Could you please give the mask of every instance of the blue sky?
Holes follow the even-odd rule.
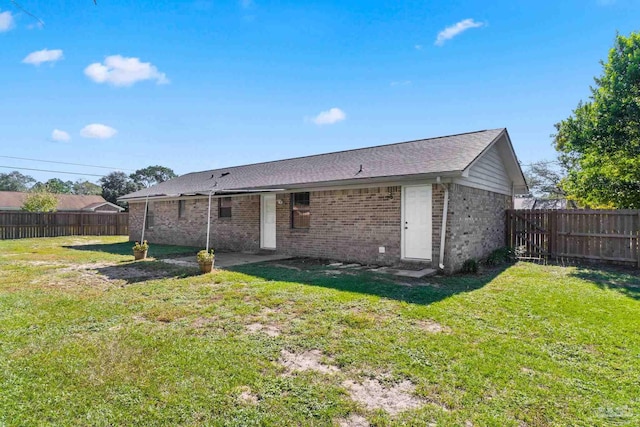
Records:
[[[20,0],[21,6],[45,22],[44,26],[5,0],[0,0],[0,148],[0,155],[114,167],[127,171],[159,163],[180,173],[506,126],[522,163],[555,158],[551,137],[554,123],[567,117],[590,89],[617,31],[625,35],[640,28],[640,0],[590,0],[551,2],[511,1],[322,1],[314,2],[251,0],[209,1],[167,1],[77,0]],[[0,157],[0,165],[99,174],[108,173],[107,169],[42,163]],[[71,180],[94,177],[22,170],[42,181],[55,176]]]

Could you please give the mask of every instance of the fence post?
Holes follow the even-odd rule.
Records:
[[[549,235],[548,245],[549,245],[548,249],[550,258],[553,259],[555,258],[556,244],[557,215],[557,211],[549,210],[549,227],[548,231]]]

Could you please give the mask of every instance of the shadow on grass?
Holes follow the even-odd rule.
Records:
[[[133,242],[121,242],[123,243],[105,244],[98,244],[80,245],[64,246],[64,248],[76,250],[102,252],[119,255],[129,255],[133,256]],[[168,245],[150,244],[148,252],[148,257],[161,258],[169,258],[178,256],[195,255],[199,249],[192,247]]]
[[[478,275],[439,277],[430,277],[422,279],[411,279],[360,270],[338,269],[329,267],[325,265],[310,265],[303,260],[298,259],[283,262],[254,264],[231,267],[230,270],[273,281],[291,282],[355,293],[371,295],[410,303],[427,305],[444,299],[459,293],[469,292],[482,288],[507,269],[509,265],[495,268]]]
[[[177,266],[160,261],[150,260],[145,260],[132,263],[101,267],[95,269],[99,274],[110,280],[116,281],[121,280],[129,284],[139,283],[148,281],[164,279],[179,279],[199,275],[201,271],[197,268]]]
[[[613,289],[629,297],[640,300],[640,270],[620,267],[601,267],[597,269],[588,267],[577,267],[576,271],[572,273],[573,276],[593,283],[599,287],[605,289]]]

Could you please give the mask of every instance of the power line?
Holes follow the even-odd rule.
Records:
[[[34,19],[38,21],[41,26],[43,26],[45,25],[43,21],[39,18],[27,10],[25,9],[18,3],[14,0],[10,0],[10,1],[15,7]]]
[[[47,170],[43,169],[29,168],[9,166],[0,165],[0,168],[3,168],[17,170],[24,170],[44,172],[57,173],[74,175],[87,176],[102,177],[106,175],[104,175],[93,174],[73,172],[63,171]]]
[[[0,158],[16,159],[21,160],[25,160],[41,162],[50,163],[80,166],[98,168],[112,170],[124,170],[133,172],[135,170],[129,169],[119,168],[113,167],[93,165],[75,163],[55,161],[46,160],[29,158],[17,157],[0,155]]]

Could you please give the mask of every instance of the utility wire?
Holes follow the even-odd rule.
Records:
[[[88,167],[106,169],[111,170],[116,170],[129,171],[133,172],[135,170],[129,169],[119,168],[113,167],[93,165],[75,163],[55,161],[36,159],[30,158],[16,157],[0,155],[0,158],[16,159],[33,161],[49,163],[61,164]]]
[[[0,165],[0,168],[3,168],[17,170],[24,170],[44,172],[57,173],[74,175],[87,176],[102,177],[106,175],[93,174],[73,172],[64,171],[48,170],[43,169],[29,168],[9,166]]]
[[[25,9],[18,3],[14,0],[10,0],[10,1],[15,7],[34,19],[37,20],[40,25],[43,26],[45,25],[43,21],[39,18],[27,10]]]

